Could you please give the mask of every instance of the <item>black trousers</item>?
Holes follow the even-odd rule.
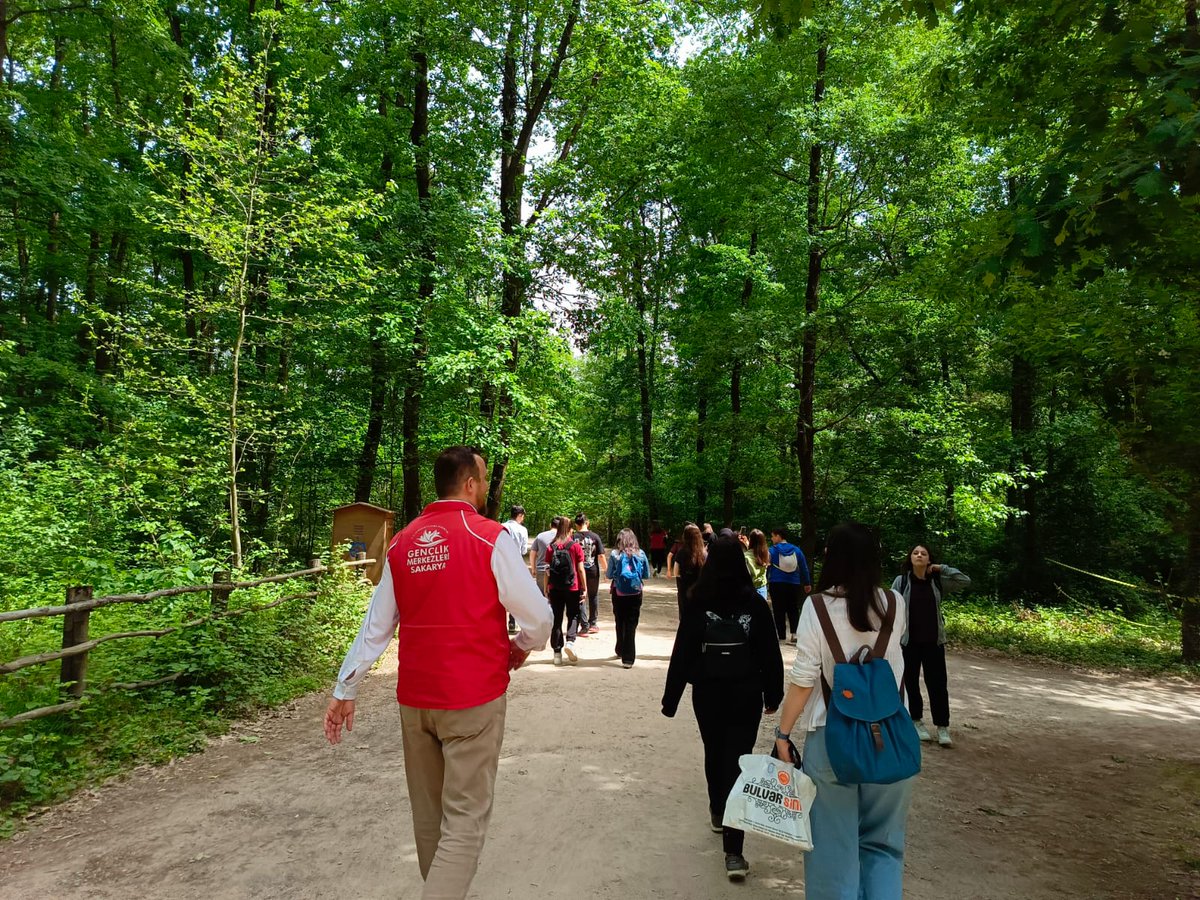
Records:
[[[763,712],[761,688],[752,682],[727,682],[707,681],[693,685],[692,694],[693,707],[704,748],[704,765],[708,791],[710,813],[723,817],[728,796],[740,773],[739,756],[753,752]],[[737,829],[723,828],[723,852],[741,854],[744,846],[744,832]]]
[[[596,626],[598,619],[599,601],[598,597],[600,577],[599,568],[599,561],[597,561],[590,570],[585,568],[587,597],[587,619],[580,625]]]
[[[769,582],[768,589],[772,611],[778,637],[781,641],[787,637],[789,627],[791,634],[795,634],[799,623],[802,589],[800,585],[781,582]]]
[[[677,588],[677,604],[680,618],[682,619],[684,606],[687,601],[687,595],[691,588],[696,582],[698,578],[698,573],[685,578],[682,576],[676,578]]]
[[[550,588],[549,597],[553,621],[551,639],[551,648],[556,653],[561,651],[564,645],[563,624],[564,615],[566,616],[568,627],[566,639],[573,642],[576,637],[576,631],[580,614],[580,592],[557,588]]]
[[[933,642],[915,642],[911,641],[902,648],[905,665],[904,681],[907,694],[910,714],[915,721],[923,718],[923,703],[920,688],[920,676],[923,669],[933,723],[935,727],[949,727],[950,719],[946,658],[944,645]]]
[[[650,549],[650,563],[656,575],[660,573],[666,562],[667,549]]]
[[[631,595],[619,595],[614,592],[612,596],[615,632],[616,632],[614,652],[626,663],[633,663],[636,659],[636,632],[639,622],[643,596],[641,592]]]

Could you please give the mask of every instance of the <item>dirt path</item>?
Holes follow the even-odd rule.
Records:
[[[1070,672],[976,655],[954,654],[950,670],[958,748],[928,750],[909,825],[906,895],[919,900],[1200,897],[1200,691],[1192,685]],[[325,697],[309,696],[213,744],[205,753],[133,775],[57,808],[0,848],[0,896],[8,900],[72,897],[123,898],[417,898],[420,892],[399,745],[392,662],[370,678],[362,692],[356,732],[336,750],[324,745],[319,725]],[[767,840],[747,839],[752,878],[741,887],[724,882],[719,838],[709,833],[698,736],[687,705],[673,721],[658,712],[672,633],[674,593],[660,580],[648,593],[636,668],[626,671],[610,658],[610,630],[586,642],[577,668],[554,669],[547,650],[514,678],[496,811],[473,894],[474,898],[770,898],[803,896],[800,855]]]

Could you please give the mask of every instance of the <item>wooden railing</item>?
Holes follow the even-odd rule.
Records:
[[[215,620],[264,611],[290,601],[315,598],[318,592],[314,590],[291,594],[262,605],[229,609],[229,597],[233,591],[300,578],[317,578],[329,571],[318,559],[311,559],[308,568],[248,581],[231,581],[229,571],[214,571],[212,583],[163,589],[141,594],[112,595],[94,598],[91,585],[67,588],[65,605],[0,612],[0,623],[55,616],[63,616],[62,646],[60,650],[33,654],[0,664],[0,677],[33,666],[61,660],[60,684],[66,700],[55,705],[40,707],[0,721],[0,728],[7,728],[32,720],[76,709],[83,703],[88,655],[94,648],[111,641],[146,637],[157,638]],[[163,598],[195,593],[210,593],[210,614],[168,628],[115,633],[89,639],[90,615],[93,610],[116,604],[146,603]],[[103,690],[133,690],[167,683],[178,679],[183,673],[145,681],[107,685]],[[336,564],[341,568],[360,568],[376,562],[359,554],[355,560]]]

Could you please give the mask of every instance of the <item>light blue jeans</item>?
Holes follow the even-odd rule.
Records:
[[[759,594],[764,600],[768,600],[768,590],[765,585],[756,589]]]
[[[826,752],[824,726],[807,735],[803,753],[803,769],[816,784],[817,794],[811,809],[810,820],[814,850],[804,854],[805,900],[901,900],[905,831],[915,778],[888,785],[844,785],[837,783]]]

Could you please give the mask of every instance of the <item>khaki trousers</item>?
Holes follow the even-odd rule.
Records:
[[[506,715],[506,695],[486,704],[461,710],[439,710],[400,706],[405,765],[420,871],[425,882],[421,900],[464,900],[477,869],[493,805],[494,789]]]

